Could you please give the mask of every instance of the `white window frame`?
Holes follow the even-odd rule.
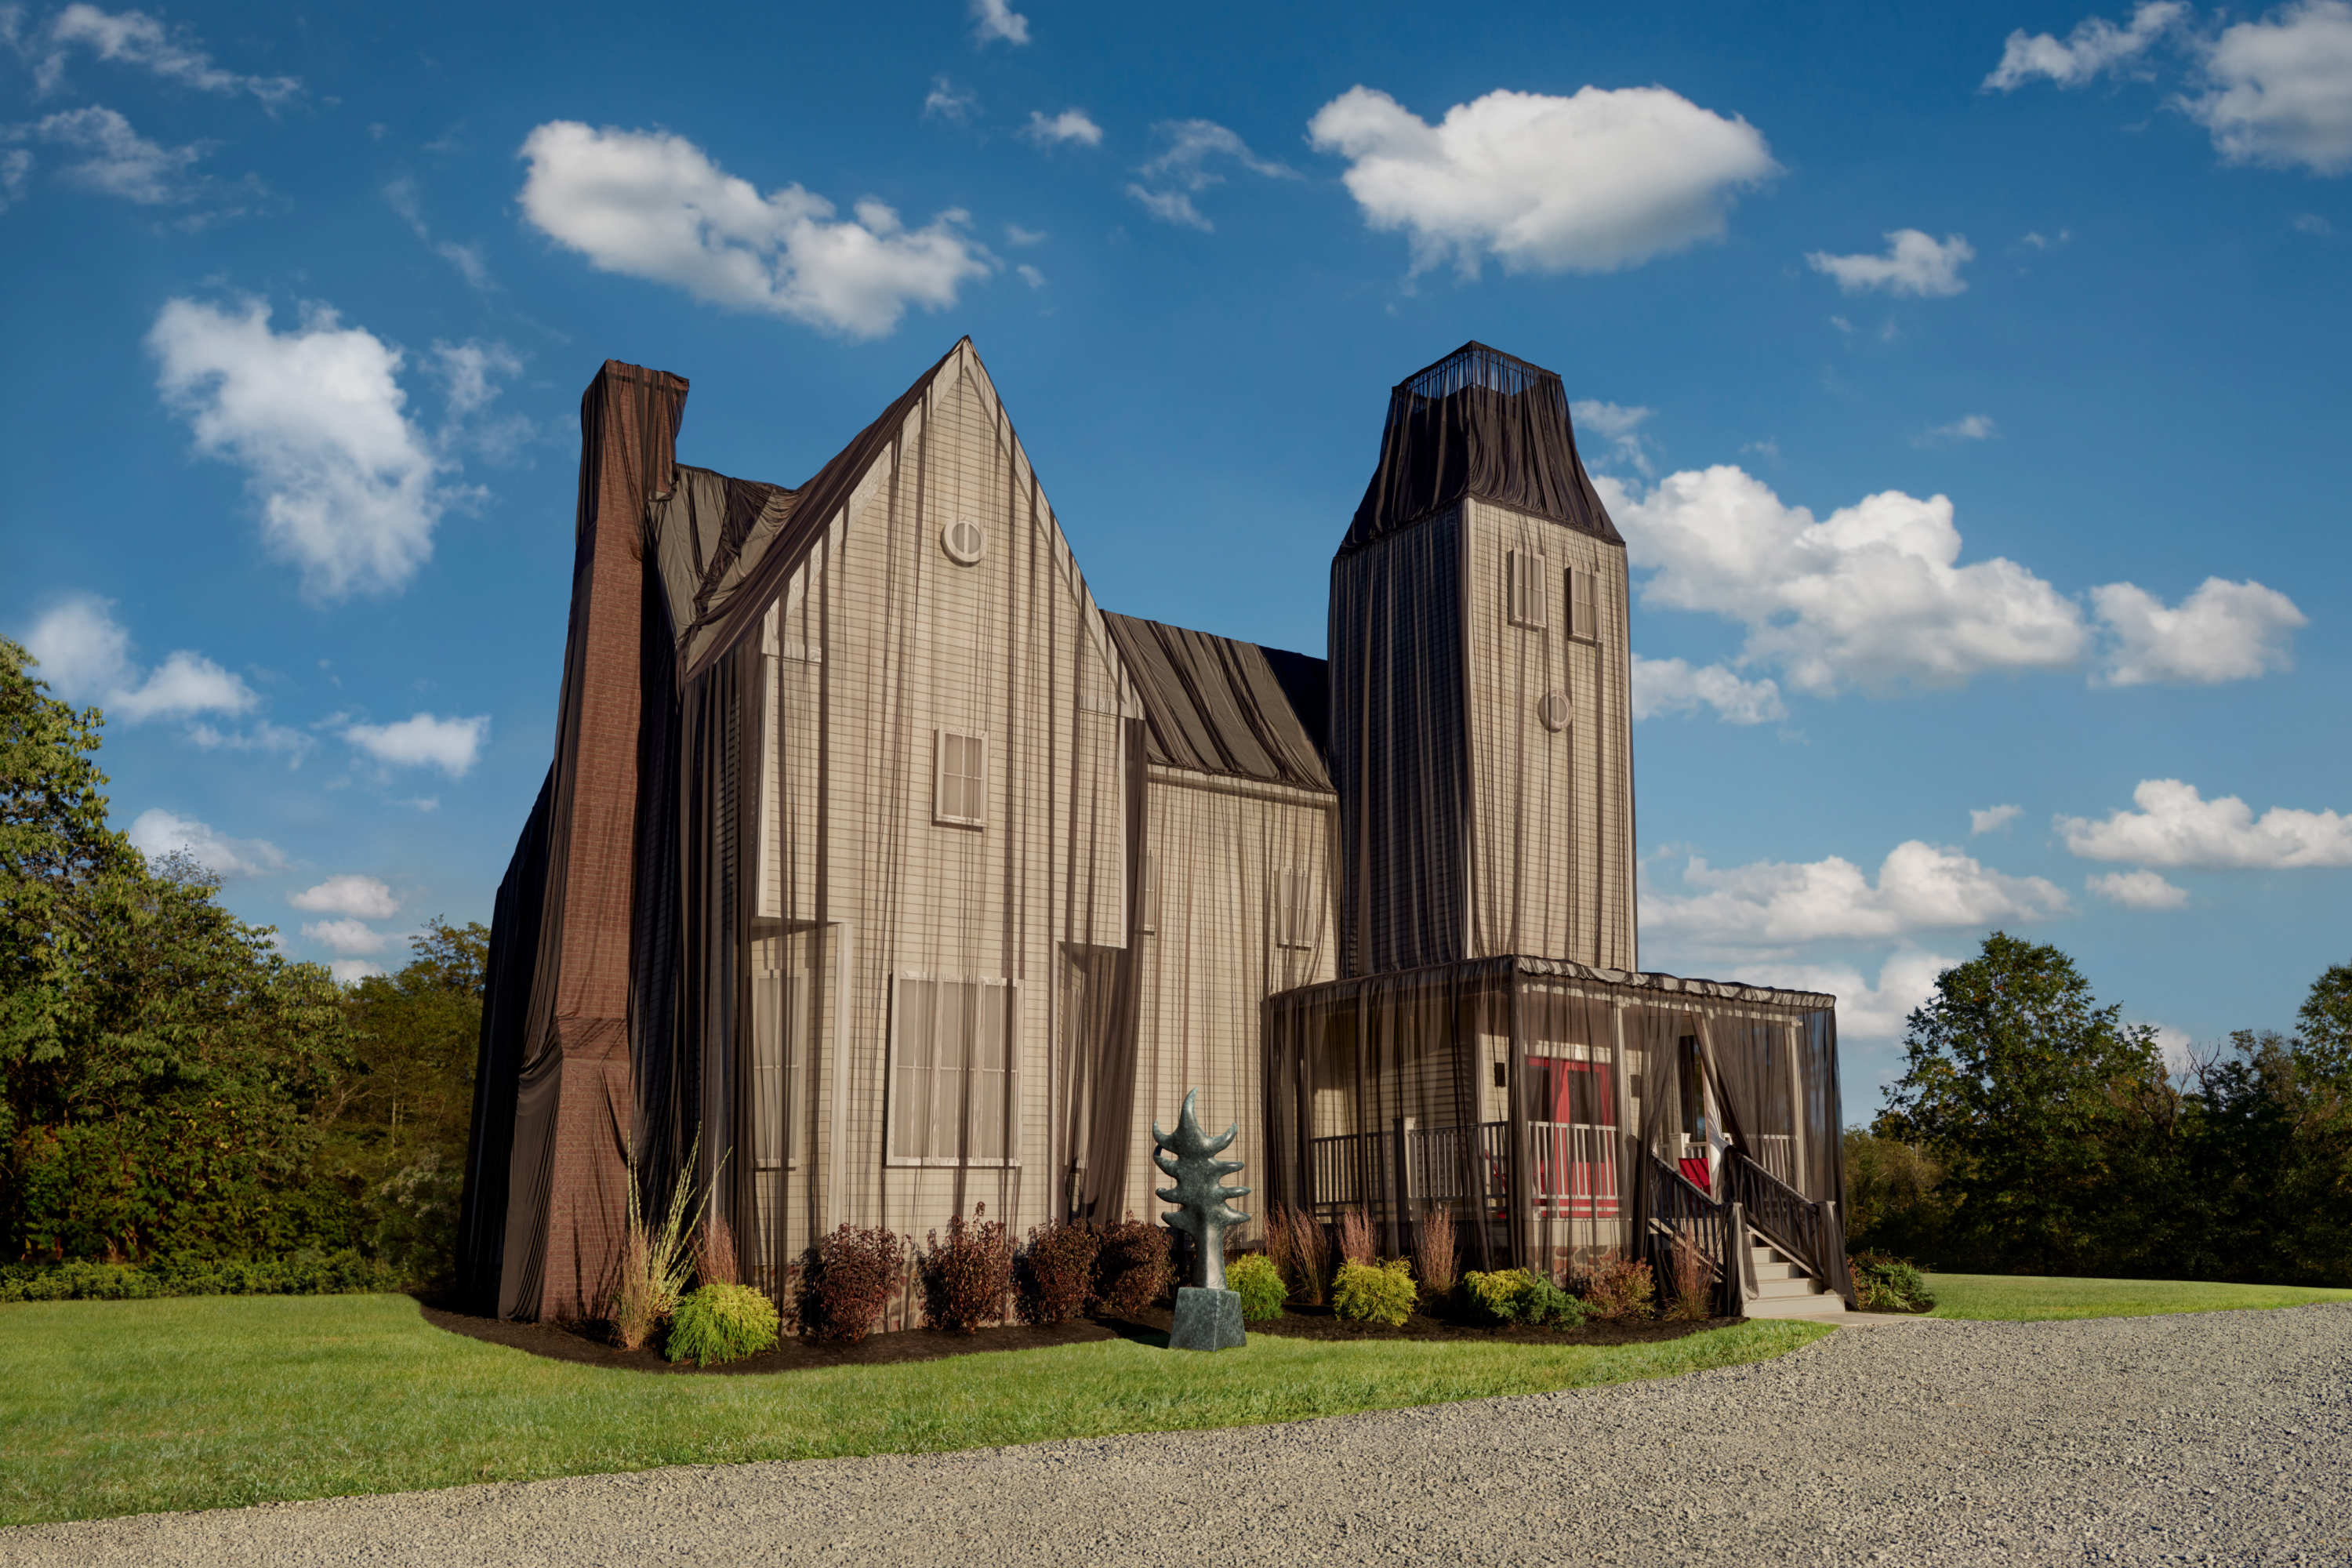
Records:
[[[1508,617],[1512,624],[1532,629],[1545,629],[1548,624],[1547,608],[1549,579],[1548,559],[1540,552],[1513,548],[1507,552],[1507,584]]]
[[[1145,933],[1156,933],[1159,930],[1160,912],[1160,889],[1159,862],[1156,854],[1146,852],[1143,858],[1141,899],[1137,930]]]
[[[934,820],[936,824],[977,828],[985,828],[988,805],[988,738],[985,732],[942,727],[935,731],[935,761]],[[978,747],[978,773],[950,774],[949,762],[952,741],[967,742]],[[951,776],[960,783],[968,781],[977,788],[977,802],[967,798],[959,802],[951,797],[949,787]],[[962,815],[951,808],[956,805],[977,805],[977,815]]]
[[[1018,983],[1001,979],[969,979],[900,973],[891,977],[887,1104],[885,1108],[886,1166],[1019,1170],[1024,1119],[1022,1095],[1022,989]],[[971,1131],[965,1080],[983,1085],[990,1077],[1000,1078],[1005,1118],[1002,1156],[936,1152],[933,1137],[941,1128],[937,1111],[927,1112],[921,1149],[909,1153],[902,1145],[902,1122],[911,1108],[907,1098],[918,1089],[912,1074],[928,1076],[920,1090],[935,1097],[942,1083],[955,1086],[957,1139],[960,1143]],[[951,1037],[961,1042],[961,1063],[943,1065],[935,1059],[940,1037],[935,1007],[948,986],[963,993],[954,999],[973,1008]],[[992,1069],[972,1064],[971,1051],[985,1009],[1003,1020],[1003,1067]],[[921,1043],[928,1063],[910,1063],[906,1059],[919,1044],[908,1037],[916,1021],[912,987],[929,988],[925,1017],[932,1022],[931,1038]]]
[[[1316,918],[1318,882],[1310,870],[1295,868],[1276,873],[1275,931],[1276,947],[1294,949],[1313,948],[1318,922]]]
[[[1597,574],[1571,567],[1568,573],[1568,596],[1569,635],[1572,639],[1590,643],[1598,641]]]

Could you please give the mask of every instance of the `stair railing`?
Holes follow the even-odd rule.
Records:
[[[1738,1201],[1719,1203],[1686,1179],[1678,1169],[1652,1152],[1648,1156],[1651,1165],[1648,1247],[1654,1276],[1662,1296],[1672,1290],[1677,1239],[1695,1247],[1705,1260],[1716,1287],[1717,1311],[1727,1316],[1744,1316],[1746,1300],[1754,1293],[1753,1268],[1747,1243],[1747,1221]]]
[[[1726,1196],[1744,1206],[1749,1225],[1806,1268],[1821,1287],[1844,1296],[1850,1288],[1843,1274],[1843,1245],[1837,1227],[1834,1204],[1809,1200],[1748,1156],[1743,1151],[1730,1150],[1723,1165]]]

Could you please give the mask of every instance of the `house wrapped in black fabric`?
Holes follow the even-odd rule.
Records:
[[[796,488],[728,477],[677,461],[684,379],[609,362],[585,395],[579,524],[556,754],[499,895],[460,1245],[461,1288],[479,1310],[523,1319],[593,1314],[612,1286],[633,1161],[652,1194],[691,1181],[731,1226],[743,1273],[783,1299],[810,1242],[843,1223],[919,1236],[980,1203],[1012,1226],[1153,1208],[1146,1128],[1197,1086],[1205,1118],[1238,1121],[1259,1196],[1321,1215],[1362,1208],[1402,1251],[1433,1207],[1450,1210],[1472,1263],[1577,1273],[1604,1256],[1696,1247],[1732,1310],[1820,1310],[1819,1278],[1844,1289],[1833,998],[1640,973],[1636,954],[1626,552],[1577,455],[1559,376],[1474,343],[1395,388],[1377,470],[1332,566],[1328,662],[1099,610],[983,365],[962,341],[814,477]]]

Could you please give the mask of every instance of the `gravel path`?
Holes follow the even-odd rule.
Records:
[[[1709,1565],[1806,1563],[2352,1563],[2352,1305],[2038,1324],[1915,1321],[1840,1332],[1778,1362],[1654,1383],[1237,1430],[1079,1441],[941,1456],[694,1468],[0,1531],[0,1564],[392,1563],[453,1565],[778,1562],[1048,1564],[1416,1562]],[[1197,1507],[1221,1521],[1196,1533],[1186,1522]]]

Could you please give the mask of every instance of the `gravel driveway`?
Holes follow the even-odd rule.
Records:
[[[2038,1324],[1912,1321],[1840,1332],[1777,1362],[1666,1381],[1246,1429],[1092,1440],[939,1456],[696,1468],[0,1531],[0,1563],[230,1563],[635,1564],[647,1562],[1077,1564],[1397,1561],[1700,1565],[1778,1563],[2352,1563],[2352,1305]]]

